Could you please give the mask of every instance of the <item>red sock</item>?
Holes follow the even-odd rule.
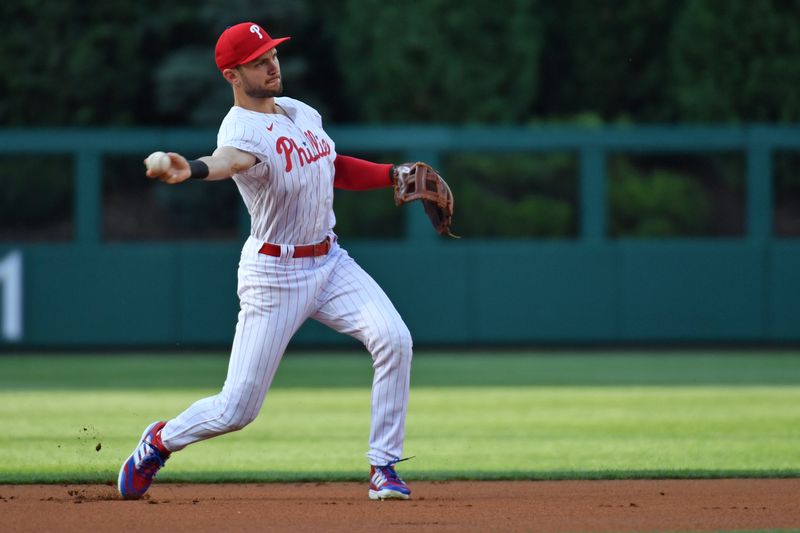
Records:
[[[162,441],[161,436],[161,431],[159,430],[156,434],[153,440],[153,445],[163,454],[161,455],[169,456],[171,452],[165,447]]]

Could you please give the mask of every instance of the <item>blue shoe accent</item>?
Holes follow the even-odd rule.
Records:
[[[170,454],[163,449],[158,447],[156,443],[161,441],[156,437],[166,423],[162,421],[153,423],[145,429],[139,443],[132,453],[121,466],[118,479],[118,490],[124,499],[140,499],[148,489],[157,473],[164,465]]]
[[[373,500],[398,499],[408,499],[411,493],[410,489],[407,485],[399,476],[393,467],[396,463],[407,459],[401,459],[397,458],[387,464],[382,466],[371,466],[369,496]]]

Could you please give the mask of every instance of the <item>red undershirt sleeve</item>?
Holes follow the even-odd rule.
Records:
[[[333,187],[348,190],[364,190],[388,187],[392,185],[391,176],[392,164],[379,164],[349,156],[337,155],[334,162],[335,170]]]

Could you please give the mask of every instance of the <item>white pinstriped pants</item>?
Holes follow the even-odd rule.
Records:
[[[368,457],[372,465],[382,465],[402,456],[412,357],[412,340],[407,327],[382,289],[348,254],[335,243],[327,256],[293,259],[289,250],[279,258],[258,254],[261,243],[250,237],[243,248],[238,275],[238,293],[241,305],[225,383],[220,394],[199,400],[175,418],[168,421],[162,432],[162,441],[169,450],[177,451],[192,443],[243,428],[257,417],[284,352],[291,338],[306,319],[311,318],[362,341],[372,356],[374,372],[371,405],[371,424]]]

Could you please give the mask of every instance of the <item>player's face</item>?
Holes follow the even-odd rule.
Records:
[[[238,67],[242,81],[242,88],[249,97],[254,98],[269,98],[282,95],[282,84],[279,61],[277,55],[277,51],[272,49],[253,61]]]

